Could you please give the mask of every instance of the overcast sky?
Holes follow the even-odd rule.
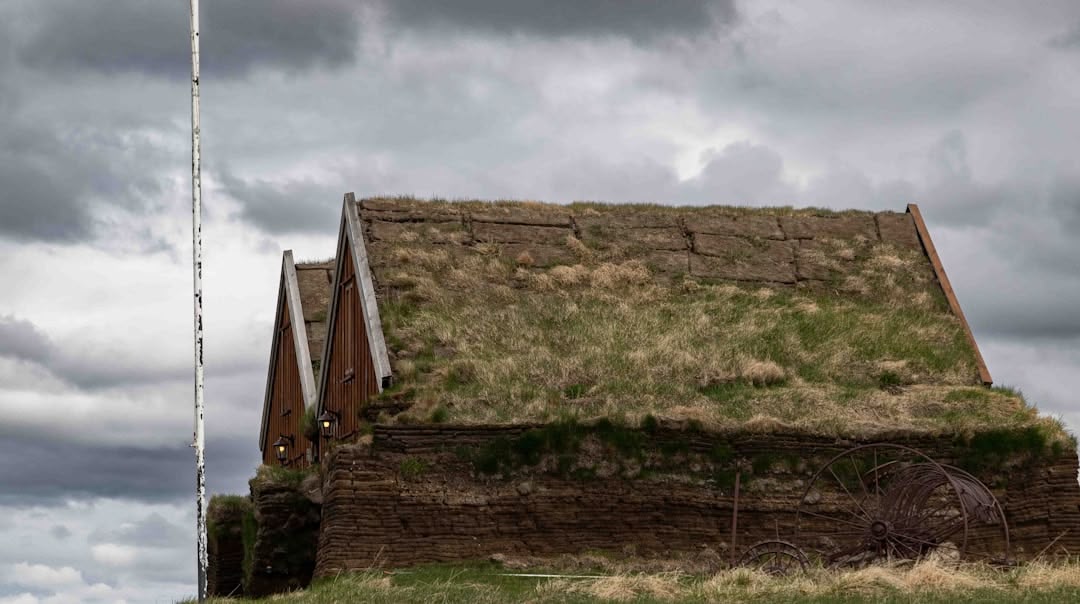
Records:
[[[202,4],[208,471],[211,492],[243,492],[259,457],[256,444],[281,251],[292,248],[301,260],[332,256],[342,193],[424,196],[806,206],[898,210],[919,202],[996,382],[1019,387],[1046,412],[1080,424],[1080,160],[1080,5],[1073,1],[764,2],[608,0],[351,2],[344,0],[208,0]],[[184,0],[0,0],[0,291],[0,602],[162,601],[195,593],[192,426],[188,21]]]

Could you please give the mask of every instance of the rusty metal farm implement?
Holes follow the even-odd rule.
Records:
[[[1011,559],[1008,525],[998,500],[985,485],[965,470],[937,462],[913,448],[896,444],[884,443],[858,446],[836,455],[814,474],[798,502],[791,540],[778,538],[753,544],[736,562],[778,576],[800,571],[815,563],[828,567],[858,567],[883,560],[917,560],[933,554],[948,560],[1008,564]],[[737,482],[732,521],[733,544],[737,530],[738,508],[738,486]]]

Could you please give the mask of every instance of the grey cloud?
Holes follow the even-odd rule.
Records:
[[[707,164],[695,183],[701,195],[711,203],[739,205],[783,205],[791,203],[791,190],[783,181],[783,160],[777,152],[766,147],[745,142],[740,142],[726,146],[722,150],[709,152]]]
[[[191,368],[187,359],[175,361],[168,359],[119,358],[115,355],[95,356],[83,352],[94,348],[95,344],[81,345],[59,345],[33,323],[11,315],[0,315],[0,356],[6,356],[33,363],[47,370],[59,379],[84,390],[96,390],[120,386],[135,386],[190,379]],[[224,378],[261,369],[263,361],[244,358],[229,358],[215,364],[208,375],[214,378]]]
[[[542,2],[508,2],[500,0],[442,0],[438,2],[419,0],[392,0],[386,4],[394,22],[405,27],[432,28],[457,31],[475,31],[490,34],[522,34],[553,37],[589,36],[607,36],[626,37],[637,42],[646,42],[667,34],[694,35],[710,30],[715,24],[728,25],[737,19],[737,11],[733,0],[688,0],[676,2],[656,2],[649,0],[549,0]]]
[[[1048,45],[1052,48],[1063,50],[1073,50],[1080,49],[1080,23],[1078,23],[1067,31],[1053,37],[1048,41]]]
[[[1071,229],[1080,229],[1080,174],[1075,175],[1062,175],[1055,179],[1050,186],[1049,195],[1051,209],[1056,213],[1061,215],[1064,225]]]
[[[8,356],[40,363],[45,362],[54,351],[52,344],[48,337],[43,333],[31,322],[19,319],[10,315],[0,315],[0,356]]]
[[[609,162],[591,156],[573,156],[558,162],[552,162],[548,172],[542,176],[544,181],[539,187],[550,191],[551,199],[568,201],[577,200],[642,202],[663,203],[671,202],[677,197],[678,179],[674,169],[649,158],[640,158],[623,163]],[[537,172],[534,166],[523,166],[514,171],[512,178],[524,178]]]
[[[72,532],[67,526],[60,524],[51,527],[49,530],[50,535],[57,540],[66,540],[72,536]]]
[[[39,240],[69,242],[92,238],[98,226],[92,202],[132,210],[148,210],[163,190],[165,179],[160,167],[168,161],[167,154],[152,139],[129,132],[112,131],[92,126],[69,128],[59,124],[25,124],[14,121],[0,124],[0,136],[5,141],[0,150],[0,183],[5,184],[0,196],[0,235],[19,240]]]
[[[20,60],[34,68],[66,72],[93,71],[107,73],[137,72],[153,76],[185,77],[190,73],[189,22],[186,2],[164,2],[137,0],[69,0],[62,2],[34,3],[22,13],[28,33],[19,50]],[[357,18],[355,6],[344,0],[217,0],[202,3],[201,24],[202,67],[205,73],[237,76],[262,66],[298,70],[319,66],[340,67],[355,60]]]
[[[978,180],[973,176],[968,160],[967,139],[961,131],[951,131],[943,136],[927,153],[925,172],[927,181],[914,201],[933,207],[939,220],[945,223],[986,226],[1002,210],[1019,199],[1023,199],[1026,195],[1012,182],[985,183]]]
[[[270,233],[311,232],[334,233],[340,217],[340,206],[343,193],[343,185],[336,186],[332,183],[309,180],[292,181],[278,186],[263,180],[246,180],[238,177],[224,170],[219,177],[225,192],[241,203],[242,217],[252,224]]]
[[[139,520],[110,527],[100,527],[92,532],[87,536],[90,543],[112,543],[133,545],[143,547],[171,547],[188,539],[190,531],[182,528],[171,522],[159,513],[155,512]]]
[[[188,445],[153,448],[97,446],[6,433],[0,441],[0,482],[5,486],[0,495],[0,506],[61,505],[65,500],[104,497],[153,502],[165,502],[194,496],[194,454]],[[249,439],[211,438],[207,444],[207,492],[247,493],[246,480],[252,476],[259,462],[257,450]],[[57,421],[62,421],[62,410],[57,410]]]

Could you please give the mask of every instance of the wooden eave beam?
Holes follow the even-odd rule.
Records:
[[[980,379],[984,385],[988,386],[992,385],[993,381],[968,322],[963,312],[931,238],[927,227],[917,204],[907,204],[907,212],[912,215],[919,238],[924,250],[930,261],[935,274],[942,288],[944,294],[953,313],[959,320],[970,344],[974,351]]]

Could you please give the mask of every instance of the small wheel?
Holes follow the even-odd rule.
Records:
[[[805,572],[809,565],[809,560],[803,551],[792,543],[779,540],[769,540],[756,543],[744,552],[735,565],[760,570],[771,576],[787,576],[797,573]]]

